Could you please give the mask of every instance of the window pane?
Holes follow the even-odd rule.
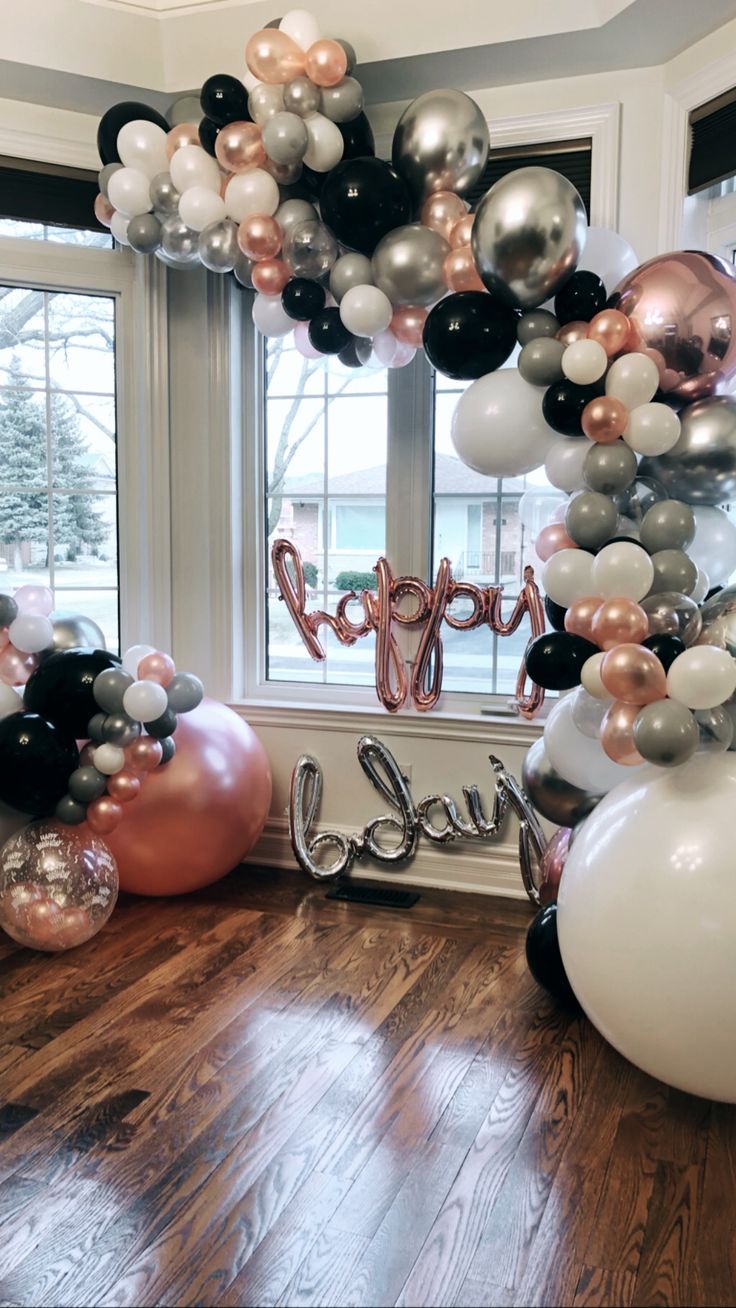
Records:
[[[96,622],[103,632],[108,650],[119,650],[120,642],[119,631],[118,590],[67,589],[57,585],[55,592],[57,610],[61,612],[80,613]]]
[[[71,294],[47,295],[48,313],[47,335],[51,384],[56,388],[72,391],[114,393],[114,303],[110,298]]]
[[[113,247],[113,239],[110,233],[98,231],[55,226],[30,221],[0,217],[0,237],[7,237],[57,242],[67,244],[72,244],[89,248],[105,248],[109,249]]]

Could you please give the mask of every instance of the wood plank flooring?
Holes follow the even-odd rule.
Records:
[[[620,1059],[583,1019],[558,1011],[529,978],[524,961],[525,903],[427,891],[412,911],[382,910],[332,901],[299,874],[243,868],[207,892],[169,901],[124,900],[103,932],[85,947],[60,956],[43,956],[0,942],[0,1305],[552,1305],[730,1305],[736,1302],[736,1110],[670,1091]]]

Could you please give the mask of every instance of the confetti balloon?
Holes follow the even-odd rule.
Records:
[[[38,821],[30,824],[8,840],[0,851],[0,924],[11,937],[25,946],[51,952],[58,952],[82,944],[98,932],[112,913],[118,895],[118,875],[115,861],[105,842],[82,826],[71,828],[54,821]]]

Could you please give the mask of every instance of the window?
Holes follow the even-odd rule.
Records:
[[[0,237],[7,237],[41,241],[48,241],[88,248],[102,248],[111,249],[114,243],[111,234],[104,230],[92,230],[61,226],[57,226],[26,220],[0,217]]]

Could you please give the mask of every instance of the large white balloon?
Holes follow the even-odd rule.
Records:
[[[181,196],[179,202],[179,215],[182,221],[192,230],[200,232],[212,223],[222,220],[226,215],[226,208],[225,203],[221,196],[209,188],[200,186],[188,188]]]
[[[583,466],[590,447],[590,443],[577,437],[565,437],[559,436],[554,439],[549,448],[544,463],[545,471],[548,481],[559,490],[570,493],[586,487],[583,477]]]
[[[144,172],[150,179],[160,173],[168,171],[169,163],[166,148],[167,134],[161,127],[154,123],[144,120],[134,120],[127,123],[120,129],[117,139],[117,148],[123,165]]]
[[[221,176],[217,161],[198,145],[186,145],[175,151],[169,165],[172,183],[181,194],[193,186],[203,186],[220,193]]]
[[[568,855],[558,900],[559,942],[568,979],[589,1018],[616,1049],[649,1074],[690,1093],[729,1102],[736,1101],[736,953],[736,897],[731,893],[736,875],[736,849],[729,817],[736,809],[736,754],[699,754],[677,769],[642,768],[603,799],[581,828]]]
[[[599,739],[586,734],[579,730],[573,717],[574,695],[565,695],[558,700],[551,712],[544,727],[544,743],[550,763],[561,776],[572,784],[592,793],[604,794],[629,777],[632,769],[613,762],[605,753]]]
[[[108,185],[108,198],[115,209],[127,219],[150,211],[152,207],[150,196],[150,182],[146,174],[137,169],[123,167],[114,172],[110,177]],[[114,215],[110,225],[115,237],[119,239],[112,225]]]
[[[279,188],[273,177],[264,170],[255,168],[233,176],[226,189],[224,198],[228,216],[238,223],[253,214],[262,214],[273,215],[280,204]]]
[[[708,574],[711,586],[721,585],[727,581],[736,568],[736,525],[731,517],[719,507],[693,507],[696,524],[695,536],[687,551],[697,567]]]
[[[680,420],[676,413],[665,404],[649,402],[640,405],[631,410],[628,423],[623,435],[624,441],[638,454],[645,456],[655,456],[663,454],[672,449],[679,439],[681,428]]]
[[[544,419],[542,411],[543,390],[524,381],[517,369],[508,368],[492,372],[474,381],[461,396],[453,414],[451,435],[458,457],[477,472],[496,477],[520,475],[538,468],[544,461],[556,438]]]
[[[356,285],[346,291],[340,303],[340,316],[345,327],[356,336],[365,337],[372,337],[387,330],[393,315],[393,306],[384,292],[374,285]]]
[[[578,270],[592,271],[599,276],[610,294],[622,280],[638,266],[640,261],[632,248],[626,240],[613,230],[597,227],[589,227],[582,256],[578,263]]]
[[[283,309],[280,296],[269,296],[262,294],[257,294],[253,302],[252,315],[254,323],[264,336],[272,338],[282,337],[288,334],[295,326],[294,320],[288,317]]]
[[[736,689],[736,662],[728,651],[711,645],[696,645],[680,653],[670,666],[667,675],[667,689],[669,697],[682,703],[694,710],[702,710],[715,707],[730,699]]]
[[[320,39],[320,29],[315,15],[303,9],[295,9],[287,12],[279,23],[279,30],[286,33],[304,51]]]
[[[304,120],[309,140],[303,159],[304,164],[320,173],[328,172],[340,162],[344,149],[344,141],[337,125],[323,115],[315,112]]]

